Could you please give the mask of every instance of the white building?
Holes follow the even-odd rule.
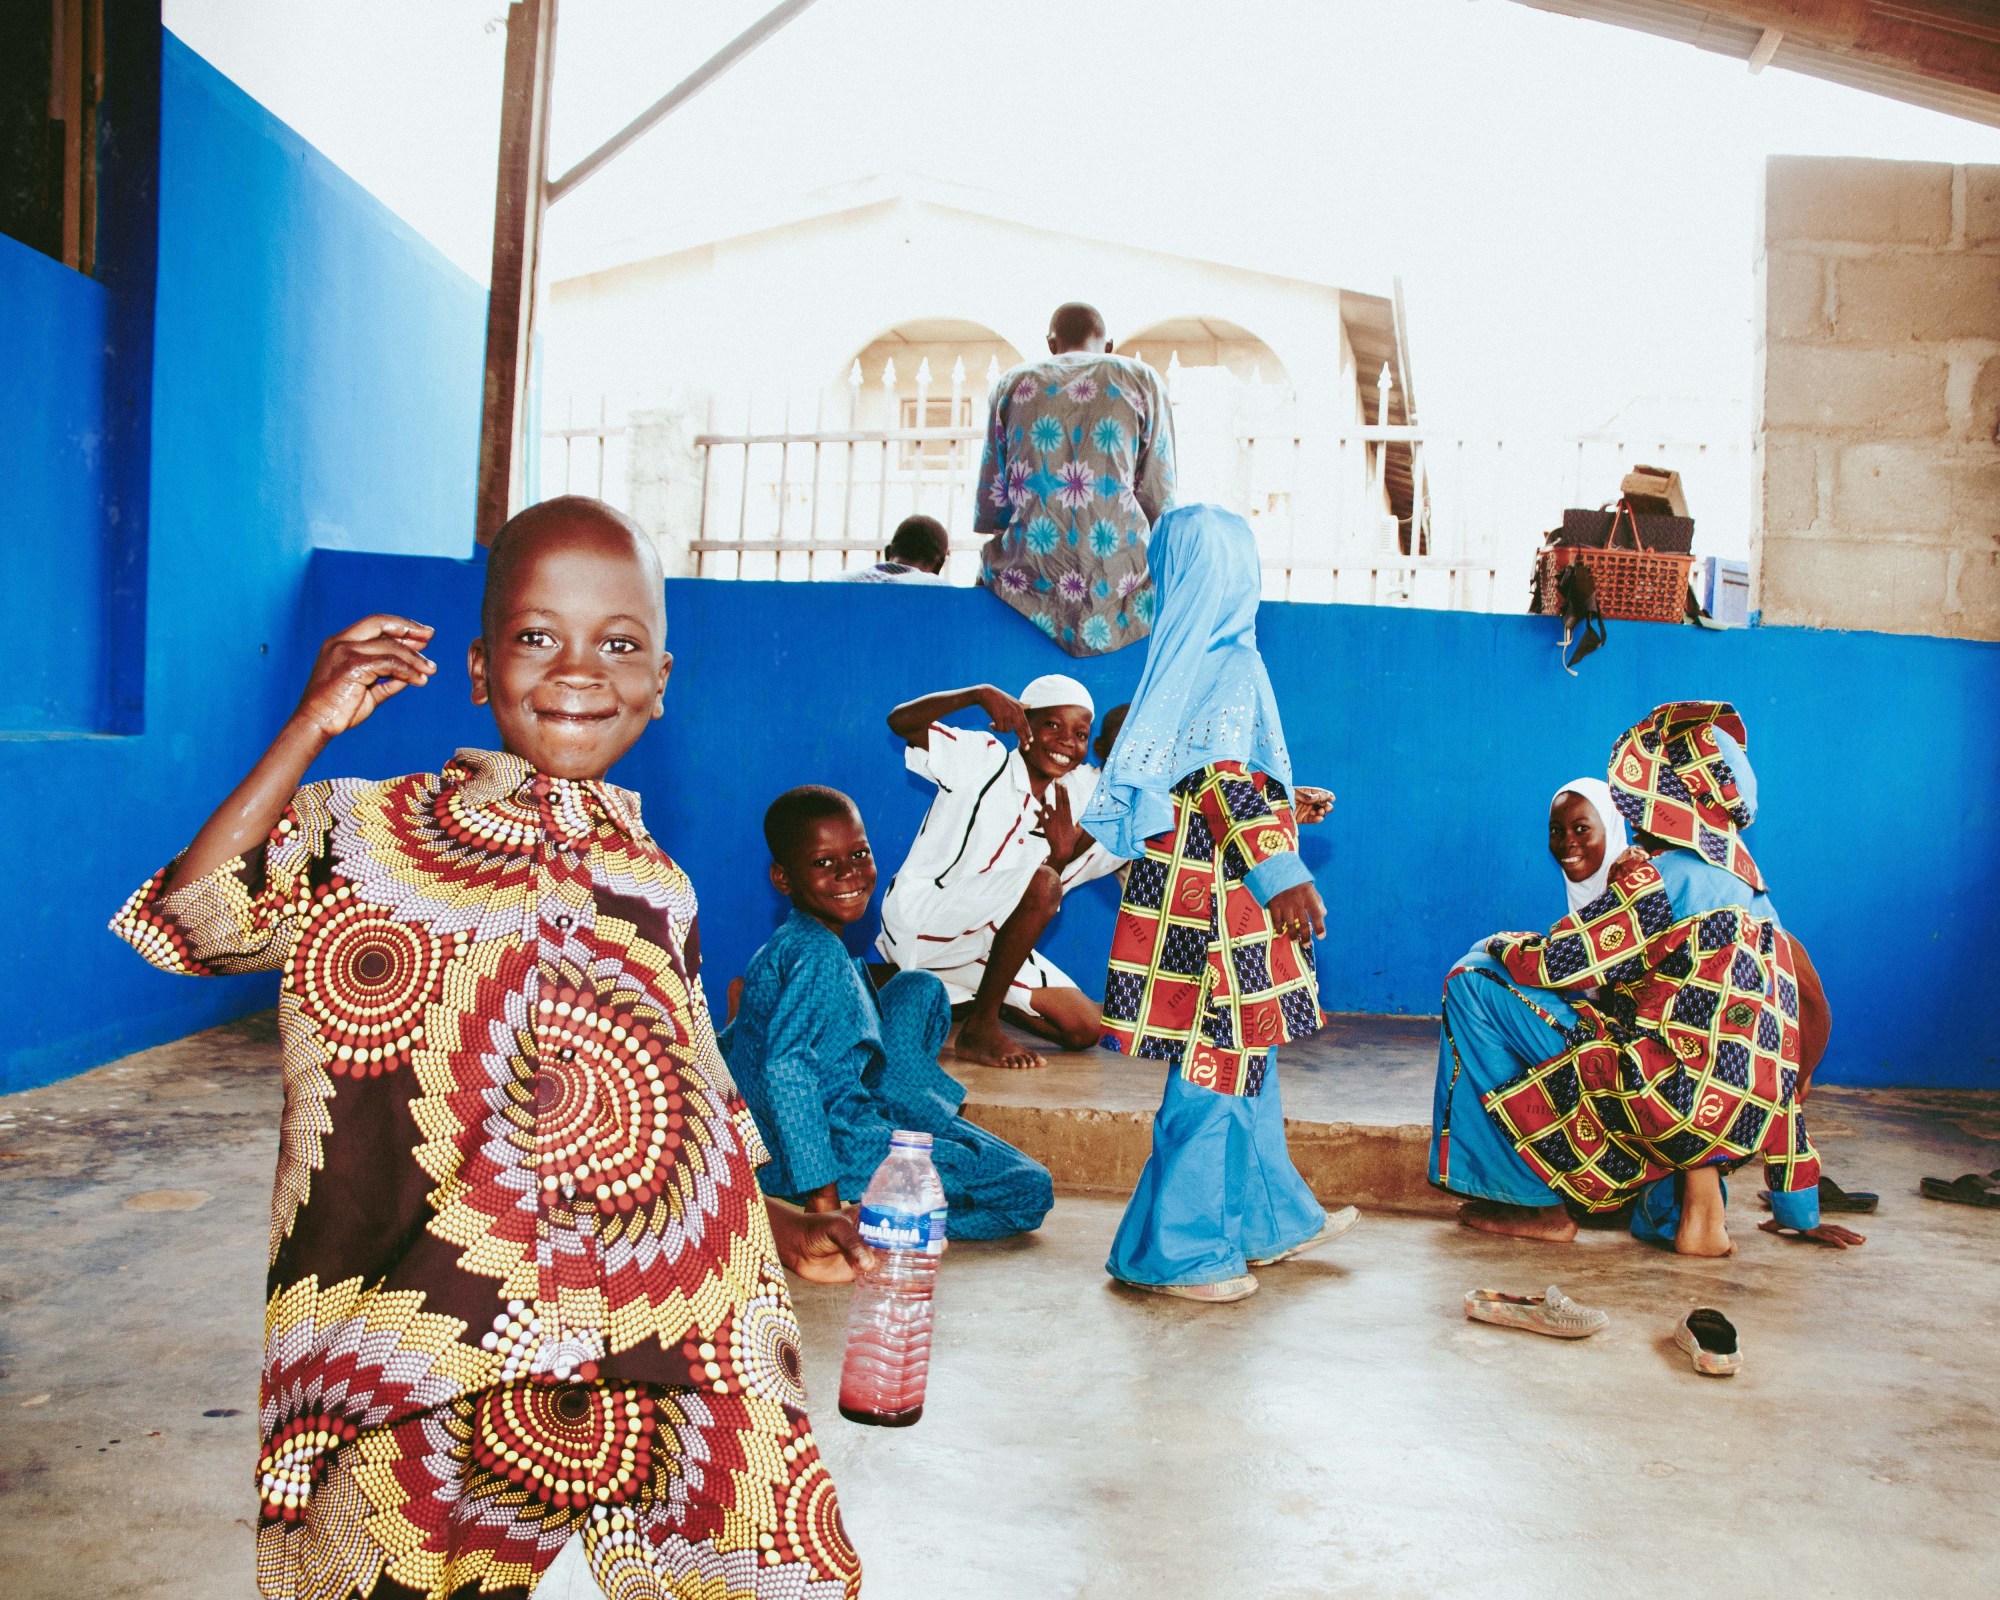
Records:
[[[592,269],[553,282],[542,328],[542,493],[572,488],[623,500],[661,542],[671,573],[810,578],[870,559],[900,517],[919,508],[943,519],[961,548],[952,571],[967,580],[974,568],[971,504],[988,391],[998,372],[1043,348],[1049,313],[1063,300],[1088,300],[1104,310],[1117,348],[1165,371],[1175,403],[1183,498],[1232,504],[1257,524],[1273,596],[1493,607],[1494,553],[1476,535],[1444,550],[1428,522],[1421,447],[1409,443],[1407,348],[1392,299],[1095,234],[1092,217],[1028,217],[994,195],[907,177],[874,177],[746,210],[724,221],[642,235]],[[1383,421],[1401,435],[1392,441],[1368,438]]]

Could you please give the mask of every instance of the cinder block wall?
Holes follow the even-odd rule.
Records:
[[[1761,399],[1759,505],[1753,524],[1754,601],[1767,623],[2000,639],[2000,167],[1777,156],[1766,167],[1757,388]]]

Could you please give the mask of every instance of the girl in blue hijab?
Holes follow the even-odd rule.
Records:
[[[1210,1303],[1241,1300],[1258,1287],[1248,1268],[1272,1264],[1339,1237],[1358,1219],[1352,1206],[1328,1218],[1288,1159],[1274,1060],[1275,1046],[1316,1033],[1321,1022],[1311,940],[1324,932],[1324,906],[1298,853],[1290,765],[1277,707],[1254,637],[1262,570],[1252,531],[1240,517],[1216,507],[1196,504],[1170,512],[1153,529],[1148,556],[1158,607],[1142,679],[1082,825],[1113,853],[1132,861],[1114,934],[1103,1014],[1106,1046],[1171,1065],[1149,1158],[1113,1243],[1108,1271],[1132,1287]],[[1299,807],[1308,822],[1326,815],[1332,796],[1304,790]]]

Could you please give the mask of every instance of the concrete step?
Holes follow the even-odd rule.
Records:
[[[1279,1080],[1292,1159],[1322,1203],[1448,1214],[1456,1203],[1427,1184],[1427,1164],[1437,1043],[1436,1018],[1342,1015],[1311,1040],[1280,1050]],[[1164,1088],[1165,1069],[1157,1063],[1095,1050],[1047,1053],[1047,1068],[1025,1072],[945,1061],[969,1092],[963,1114],[1044,1163],[1064,1193],[1129,1195],[1149,1152],[1152,1118]]]

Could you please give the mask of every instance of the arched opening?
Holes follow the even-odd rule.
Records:
[[[1179,470],[1178,498],[1210,500],[1240,511],[1258,528],[1268,556],[1278,554],[1276,535],[1266,531],[1291,525],[1298,486],[1299,456],[1295,425],[1296,397],[1290,374],[1272,347],[1252,331],[1223,318],[1186,316],[1158,321],[1121,338],[1114,333],[1115,348],[1166,375],[1174,412]]]
[[[836,381],[851,394],[853,427],[864,429],[961,429],[983,423],[986,398],[997,375],[1023,360],[1018,349],[992,329],[965,319],[929,318],[906,321],[875,337],[845,364]],[[942,465],[945,451],[925,445]]]
[[[1142,360],[1163,373],[1176,363],[1182,368],[1223,368],[1241,382],[1262,384],[1289,390],[1292,381],[1283,362],[1269,345],[1250,330],[1224,319],[1196,315],[1163,320],[1124,336],[1114,336],[1119,352]]]

